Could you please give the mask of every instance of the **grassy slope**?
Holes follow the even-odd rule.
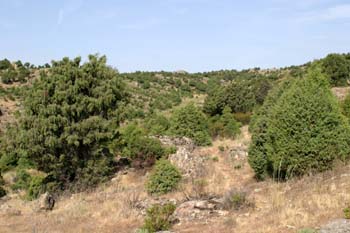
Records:
[[[241,160],[241,169],[233,169],[237,162],[230,157],[228,151],[220,152],[217,146],[222,145],[232,149],[237,146],[243,147],[249,144],[250,138],[245,126],[242,135],[235,141],[226,140],[222,141],[215,141],[213,147],[203,148],[197,148],[195,152],[198,156],[216,156],[220,159],[216,162],[209,159],[206,168],[207,172],[202,178],[208,181],[205,191],[222,195],[232,187],[244,189],[248,194],[249,200],[255,203],[255,208],[245,210],[238,212],[233,212],[223,217],[214,217],[209,219],[176,225],[173,229],[177,232],[200,232],[207,233],[220,232],[289,233],[305,227],[317,227],[332,219],[342,217],[342,209],[350,200],[350,179],[349,166],[342,165],[332,171],[310,177],[306,177],[283,183],[268,181],[258,183],[254,180],[252,172],[245,159]],[[50,213],[41,213],[35,212],[36,202],[24,202],[16,195],[2,205],[0,213],[0,226],[1,232],[122,232],[132,232],[142,225],[143,217],[139,215],[139,210],[132,205],[137,200],[151,199],[144,191],[145,176],[135,172],[130,172],[126,175],[118,175],[109,183],[90,193],[86,192],[64,197],[58,201],[56,208]],[[163,198],[181,200],[185,199],[183,191],[178,191],[167,195]],[[183,189],[191,189],[191,183],[183,184]]]

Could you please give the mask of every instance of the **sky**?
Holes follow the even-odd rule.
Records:
[[[325,56],[329,53],[350,53],[350,0],[249,0],[242,1],[230,0],[54,0],[0,0],[0,58],[27,61],[39,65],[68,56],[72,58],[79,56],[86,58],[88,54],[98,53],[107,56],[108,64],[122,72],[143,71],[168,71],[185,70],[191,72],[199,72],[226,69],[243,69],[256,67],[270,68],[301,64]]]

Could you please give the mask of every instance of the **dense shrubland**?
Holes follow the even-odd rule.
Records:
[[[105,57],[92,56],[82,65],[80,57],[72,60],[67,58],[37,67],[29,63],[11,62],[6,59],[0,61],[0,75],[3,83],[26,82],[31,79],[30,85],[0,87],[0,97],[5,100],[17,98],[22,101],[17,120],[0,138],[0,173],[16,170],[16,179],[11,188],[15,190],[27,190],[27,199],[34,199],[44,191],[69,189],[76,190],[88,188],[107,180],[116,171],[119,157],[126,158],[130,166],[141,169],[156,165],[147,189],[151,193],[163,193],[172,190],[182,175],[170,164],[165,164],[164,159],[176,149],[163,147],[157,137],[161,135],[190,138],[199,146],[210,146],[213,139],[234,138],[239,134],[241,125],[249,124],[252,140],[249,152],[249,162],[259,179],[270,177],[285,179],[290,177],[330,169],[334,160],[347,160],[349,127],[350,105],[350,95],[339,105],[330,91],[330,86],[341,86],[348,85],[350,70],[350,56],[346,54],[331,54],[325,58],[299,66],[294,66],[272,70],[249,69],[240,71],[225,70],[202,73],[170,72],[147,72],[121,73],[107,65]],[[169,174],[177,180],[168,179],[162,172]],[[28,173],[29,169],[34,169],[37,173]],[[0,178],[0,192],[4,192]]]

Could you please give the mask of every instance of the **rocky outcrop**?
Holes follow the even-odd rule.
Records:
[[[212,217],[215,217],[227,215],[230,212],[223,210],[222,209],[222,202],[218,199],[211,199],[207,200],[193,200],[185,202],[179,205],[176,209],[172,217],[174,220],[174,222],[178,222],[180,223],[185,222],[189,222],[195,220],[208,219]]]
[[[350,220],[342,219],[339,219],[335,220],[322,227],[321,228],[319,232],[320,233],[349,233],[350,231]]]
[[[184,178],[196,178],[202,176],[204,170],[205,159],[202,157],[194,153],[195,145],[191,139],[185,137],[179,138],[171,137],[167,136],[158,137],[163,145],[170,146],[175,146],[177,150],[176,153],[169,155],[169,159],[171,163],[178,167],[181,171]]]
[[[248,155],[248,154],[247,150],[248,152],[247,146],[243,145],[239,145],[231,149],[230,150],[230,157],[235,160],[240,160],[238,161],[246,159]]]

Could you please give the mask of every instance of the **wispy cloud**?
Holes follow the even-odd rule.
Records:
[[[84,0],[66,0],[62,8],[58,10],[57,25],[61,25],[63,23],[64,19],[67,15],[71,14],[77,11],[83,6]]]

